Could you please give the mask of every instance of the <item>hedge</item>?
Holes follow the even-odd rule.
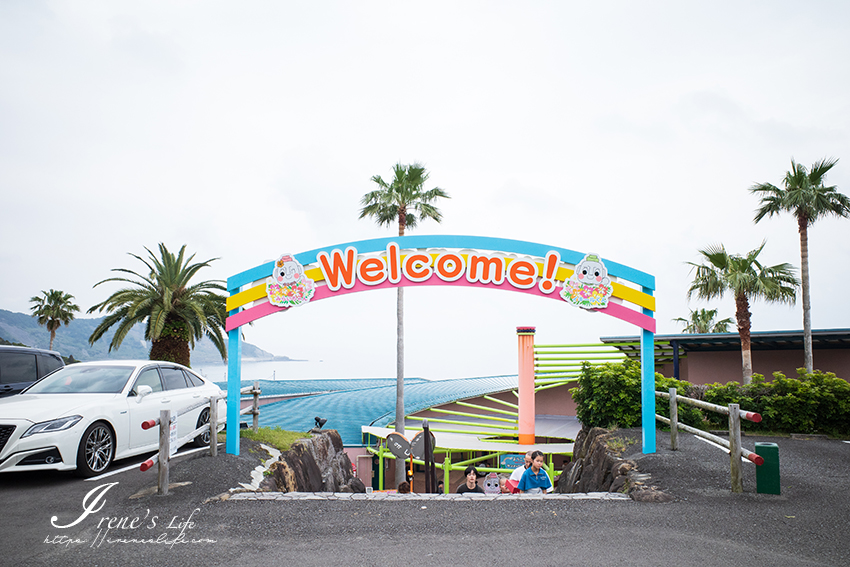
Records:
[[[761,423],[742,421],[742,429],[790,433],[822,433],[842,437],[850,437],[850,384],[831,373],[815,372],[809,374],[799,368],[797,377],[789,378],[779,372],[774,373],[772,382],[766,382],[763,376],[754,374],[752,383],[745,385],[735,382],[698,386],[655,373],[655,390],[667,392],[670,387],[675,387],[680,395],[701,399],[719,405],[738,404],[743,410],[759,412],[763,418]],[[582,424],[592,427],[635,427],[641,424],[641,406],[640,399],[641,369],[638,363],[631,361],[593,366],[585,363],[577,387],[571,390],[577,409],[577,417]],[[729,422],[727,416],[679,404],[679,419],[686,424],[703,428],[725,428]],[[664,401],[657,398],[656,413],[669,417],[669,405]]]

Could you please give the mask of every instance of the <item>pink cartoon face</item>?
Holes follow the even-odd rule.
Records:
[[[284,255],[279,258],[275,265],[273,272],[273,277],[276,282],[281,285],[286,284],[291,284],[299,280],[303,272],[303,268],[292,256]]]
[[[610,282],[607,276],[607,270],[597,256],[591,255],[585,259],[576,267],[575,276],[580,283],[588,285],[604,285]]]

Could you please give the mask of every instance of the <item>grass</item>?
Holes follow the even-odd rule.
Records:
[[[609,451],[613,452],[614,454],[619,455],[623,453],[627,447],[636,443],[638,443],[636,439],[624,438],[613,436],[606,439],[606,445]]]
[[[282,430],[279,426],[274,428],[263,427],[259,428],[257,433],[254,433],[252,429],[244,429],[240,430],[240,437],[244,437],[274,447],[282,452],[289,450],[292,443],[296,440],[309,437],[307,433]]]

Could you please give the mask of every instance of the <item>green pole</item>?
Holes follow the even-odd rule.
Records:
[[[383,442],[380,446],[378,455],[379,457],[379,490],[384,490],[384,457]]]

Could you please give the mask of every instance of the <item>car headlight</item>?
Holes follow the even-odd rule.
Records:
[[[81,420],[83,416],[75,415],[38,423],[37,423],[28,429],[22,436],[22,438],[35,434],[42,433],[50,433],[65,430],[71,427]]]

